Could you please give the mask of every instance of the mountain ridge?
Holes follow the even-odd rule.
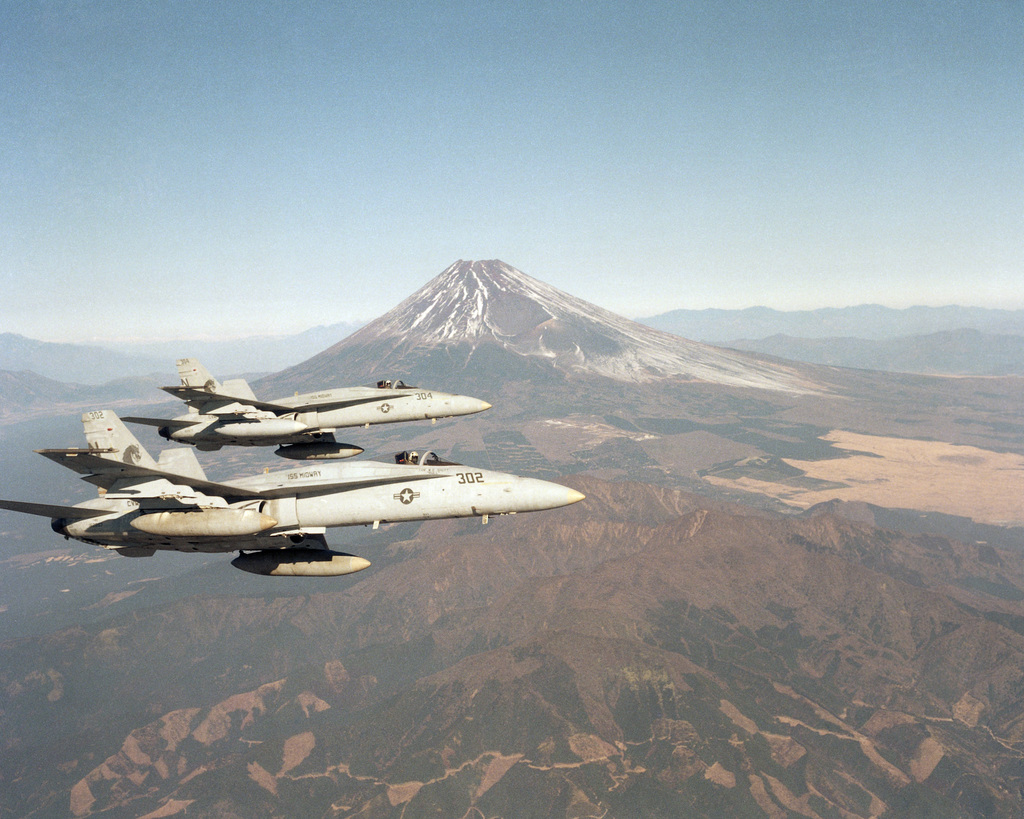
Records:
[[[1024,336],[1024,311],[954,305],[940,307],[916,306],[905,308],[892,308],[875,304],[862,305],[787,311],[760,306],[732,310],[719,308],[695,309],[676,309],[652,316],[636,318],[638,322],[663,330],[710,343],[722,344],[734,339],[760,339],[775,335],[785,335],[800,338],[824,338],[855,337],[871,341],[965,329],[973,329],[992,334]]]
[[[675,309],[659,315],[635,319],[636,323],[702,343],[809,363],[894,371],[916,371],[950,375],[1020,373],[1023,353],[1013,349],[1014,339],[1024,334],[1024,310],[1002,310],[965,306],[890,308],[876,304],[787,312],[761,306],[737,310],[711,308],[703,310]],[[340,322],[317,326],[291,335],[253,336],[244,339],[53,343],[8,333],[0,333],[0,370],[27,371],[67,384],[98,385],[129,376],[146,376],[172,371],[173,360],[186,355],[197,357],[220,377],[270,373],[302,363],[364,327],[364,322]],[[953,334],[972,329],[985,335],[979,339],[965,338],[965,349],[957,360],[949,361],[942,333]],[[911,346],[914,355],[908,360],[907,346]],[[995,356],[993,344],[1002,352]]]
[[[742,338],[720,343],[724,346],[807,363],[869,370],[940,375],[948,374],[994,376],[1024,374],[1024,336],[990,333],[971,328],[953,330],[943,330],[925,335],[905,336],[875,340],[849,337],[800,338],[782,334],[777,334],[761,339]]]
[[[533,366],[568,374],[597,376],[627,383],[640,383],[672,378],[805,394],[825,390],[807,368],[742,352],[724,350],[649,328],[535,279],[499,260],[479,261],[459,260],[388,312],[304,364],[280,374],[281,383],[298,382],[302,370],[325,373],[347,356],[355,360],[355,370],[371,362],[384,369],[414,350],[421,359],[433,353],[465,366],[477,357],[485,368],[489,356],[500,355],[514,367]]]
[[[0,645],[0,678],[9,701],[0,723],[16,744],[5,765],[12,805],[37,805],[52,792],[54,814],[70,802],[73,815],[216,812],[250,815],[300,800],[308,807],[348,806],[341,816],[462,815],[474,807],[485,815],[524,815],[699,816],[777,814],[781,805],[808,816],[901,816],[909,804],[945,816],[1010,816],[1020,807],[1020,775],[1001,741],[1017,747],[1024,724],[1018,693],[1024,665],[1021,604],[990,591],[1020,587],[1021,555],[932,537],[905,537],[820,512],[802,519],[760,514],[675,491],[585,478],[572,482],[600,504],[537,517],[536,527],[439,522],[422,526],[418,549],[396,542],[376,574],[336,591],[253,593],[241,599],[209,593],[34,640]],[[91,718],[78,711],[98,675],[124,693]],[[17,742],[45,715],[60,715],[52,746]],[[68,758],[79,741],[95,751],[73,766]]]

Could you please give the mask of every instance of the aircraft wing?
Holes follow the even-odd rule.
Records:
[[[82,507],[51,505],[47,504],[0,500],[0,509],[3,509],[57,519],[73,519],[80,520],[110,514],[112,510],[95,509]]]
[[[133,463],[117,461],[94,454],[95,450],[77,449],[49,449],[36,452],[78,473],[86,476],[85,480],[98,486],[108,488],[116,482],[125,478],[138,478],[142,479],[163,478],[169,481],[198,489],[206,493],[234,499],[249,499],[261,496],[259,492],[166,471]]]
[[[162,427],[168,427],[172,429],[180,429],[195,425],[199,421],[180,420],[164,419],[141,417],[124,417],[120,420],[127,422],[151,426]]]
[[[340,398],[287,404],[262,401],[247,397],[236,397],[219,393],[213,394],[199,388],[179,386],[169,386],[160,388],[184,401],[193,401],[214,402],[226,405],[234,403],[247,407],[278,413],[291,413],[314,409],[328,411],[402,397],[407,392],[398,392],[376,391],[375,394],[344,399]]]
[[[391,399],[402,396],[394,394],[385,394],[381,390],[379,394],[347,399],[312,401],[291,406],[286,409],[292,412],[311,409],[322,410],[334,410]]]
[[[232,396],[221,393],[211,393],[199,388],[183,386],[166,386],[161,389],[184,401],[195,401],[220,404],[224,405],[236,403],[248,407],[278,413],[294,412],[296,408],[274,403],[261,401],[248,397],[240,397]]]
[[[284,483],[266,488],[248,487],[219,483],[137,464],[117,461],[99,456],[93,450],[77,449],[36,450],[37,452],[66,467],[86,476],[85,480],[95,485],[108,488],[118,481],[127,478],[152,479],[160,478],[197,489],[205,493],[235,500],[252,499],[271,499],[299,495],[310,495],[350,491],[371,487],[449,477],[436,474],[392,475],[315,483]]]
[[[451,476],[438,474],[423,475],[389,476],[384,477],[324,482],[318,484],[290,485],[283,485],[255,491],[254,494],[266,499],[273,499],[295,495],[303,496],[350,491],[372,487],[442,478]]]

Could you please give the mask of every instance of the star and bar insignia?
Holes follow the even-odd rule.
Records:
[[[393,498],[400,501],[402,503],[407,505],[413,502],[415,499],[420,497],[420,493],[414,491],[410,488],[406,487],[398,493],[394,494]]]

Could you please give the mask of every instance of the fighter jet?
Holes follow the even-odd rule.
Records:
[[[333,576],[357,572],[371,565],[364,558],[329,550],[324,535],[326,528],[389,522],[477,516],[486,523],[489,516],[556,508],[583,500],[584,494],[559,484],[444,461],[432,453],[400,453],[393,463],[366,461],[312,464],[223,483],[208,481],[193,450],[180,447],[164,450],[156,462],[112,410],[99,410],[82,415],[88,449],[39,449],[42,455],[82,475],[85,480],[99,487],[99,496],[70,507],[0,499],[0,508],[51,518],[54,532],[132,557],[152,556],[158,549],[191,552],[241,552],[232,565],[260,575]]]
[[[332,432],[338,428],[466,415],[488,410],[492,405],[479,399],[410,386],[399,380],[382,380],[374,387],[337,388],[269,401],[259,401],[244,379],[233,379],[220,383],[193,357],[176,361],[181,385],[161,388],[188,403],[189,413],[172,419],[125,417],[125,421],[157,427],[158,433],[167,440],[195,445],[199,450],[218,450],[224,445],[247,446],[278,445],[276,455],[301,460],[323,460],[347,458],[362,453],[361,447],[337,442]]]

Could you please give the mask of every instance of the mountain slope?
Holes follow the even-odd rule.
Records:
[[[671,377],[689,380],[794,393],[815,392],[822,388],[809,374],[812,369],[690,341],[646,327],[530,277],[501,261],[459,261],[384,315],[311,360],[282,374],[276,383],[286,384],[342,371],[364,377],[400,368],[419,367],[422,371],[501,367],[502,371],[539,373],[555,371],[570,376],[598,376],[626,383],[642,383]]]
[[[97,385],[70,384],[53,380],[29,371],[14,372],[0,369],[0,424],[21,420],[34,415],[75,415],[84,409],[102,405],[117,406],[131,400],[145,399],[152,395],[157,380],[150,377],[130,377]]]
[[[77,384],[97,385],[116,379],[157,372],[167,366],[165,362],[143,355],[126,354],[94,345],[44,342],[9,333],[0,333],[0,369],[15,372],[30,371],[46,378]]]
[[[1014,816],[1021,810],[1019,750],[1024,731],[1021,554],[930,537],[909,537],[821,514],[792,518],[764,515],[647,485],[577,481],[589,500],[578,508],[485,526],[449,521],[424,524],[416,540],[396,544],[375,560],[375,570],[353,584],[269,587],[231,598],[221,590],[56,633],[0,646],[0,727],[7,743],[0,779],[8,795],[0,816],[24,815],[46,804],[46,815],[277,815],[300,803],[309,816],[785,816]],[[118,698],[92,698],[97,686],[119,692]],[[148,585],[134,599],[159,592]]]

